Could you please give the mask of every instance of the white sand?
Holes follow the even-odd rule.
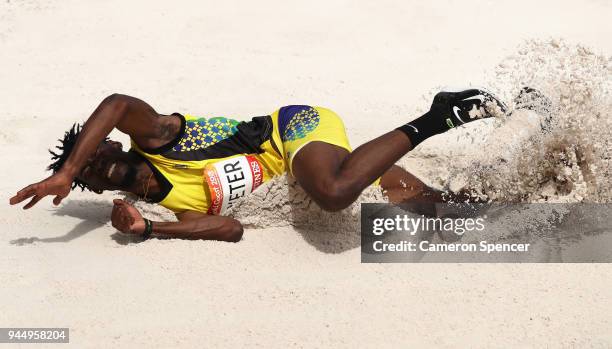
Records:
[[[322,105],[334,109],[344,118],[354,146],[409,120],[427,106],[435,88],[445,85],[487,85],[507,99],[525,83],[536,84],[556,101],[563,136],[513,132],[517,120],[498,120],[436,136],[400,162],[435,187],[454,189],[469,186],[492,198],[528,197],[530,201],[610,201],[610,130],[592,123],[610,126],[610,3],[606,1],[510,1],[499,4],[491,1],[377,2],[369,5],[343,1],[231,3],[219,2],[152,5],[147,2],[13,1],[0,2],[0,119],[5,122],[0,132],[4,164],[1,184],[4,203],[20,188],[44,177],[49,158],[46,151],[72,122],[84,120],[104,96],[117,91],[148,100],[158,111],[232,116],[245,119],[291,103]],[[0,209],[5,236],[0,244],[0,327],[70,326],[73,347],[303,347],[612,347],[610,265],[537,264],[533,265],[422,264],[360,265],[354,209],[332,219],[314,209],[298,210],[308,202],[281,180],[258,195],[291,193],[290,203],[277,198],[262,206],[256,195],[237,209],[236,215],[250,226],[239,244],[158,239],[136,244],[110,227],[110,199],[122,194],[73,193],[58,209],[47,200],[27,212],[4,204]],[[576,119],[582,122],[589,135],[572,132]],[[559,154],[569,156],[568,166],[556,166]],[[163,211],[145,207],[148,216],[164,215]],[[126,136],[113,133],[113,137],[126,142]],[[261,209],[260,216],[250,213],[253,207]],[[538,183],[523,180],[535,177]]]

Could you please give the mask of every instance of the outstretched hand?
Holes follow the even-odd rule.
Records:
[[[145,223],[143,218],[139,211],[133,206],[123,200],[118,199],[114,199],[112,204],[114,204],[111,217],[112,226],[123,233],[140,235],[144,233],[145,227]]]
[[[61,172],[57,172],[46,179],[37,183],[32,184],[22,189],[14,196],[9,201],[11,205],[17,204],[29,198],[32,198],[22,209],[28,209],[35,205],[39,201],[46,196],[51,195],[55,195],[53,201],[54,205],[59,205],[63,199],[69,195],[73,180],[71,176]]]

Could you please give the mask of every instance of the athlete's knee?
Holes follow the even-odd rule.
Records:
[[[320,186],[317,190],[318,193],[316,202],[323,210],[333,212],[339,211],[348,207],[355,201],[356,197],[353,189],[348,185],[337,180],[335,181],[331,181]]]

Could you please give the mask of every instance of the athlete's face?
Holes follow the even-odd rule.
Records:
[[[100,193],[105,190],[125,190],[131,186],[136,179],[137,168],[134,162],[134,158],[122,150],[122,144],[114,141],[108,141],[100,144],[97,149],[94,155],[91,156],[77,178],[88,184],[93,192]]]

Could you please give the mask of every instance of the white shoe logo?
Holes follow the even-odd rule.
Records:
[[[417,133],[419,132],[417,128],[410,124],[406,124],[409,126],[413,128],[416,134]]]
[[[481,105],[484,101],[484,98],[486,98],[482,95],[474,95],[476,96],[468,97],[462,100],[465,101],[469,100],[478,99],[481,103]]]
[[[459,112],[460,108],[456,106],[452,106],[454,107],[452,108],[453,112],[457,118],[457,119],[463,123],[465,123],[465,121],[463,121],[459,115],[458,110]]]

